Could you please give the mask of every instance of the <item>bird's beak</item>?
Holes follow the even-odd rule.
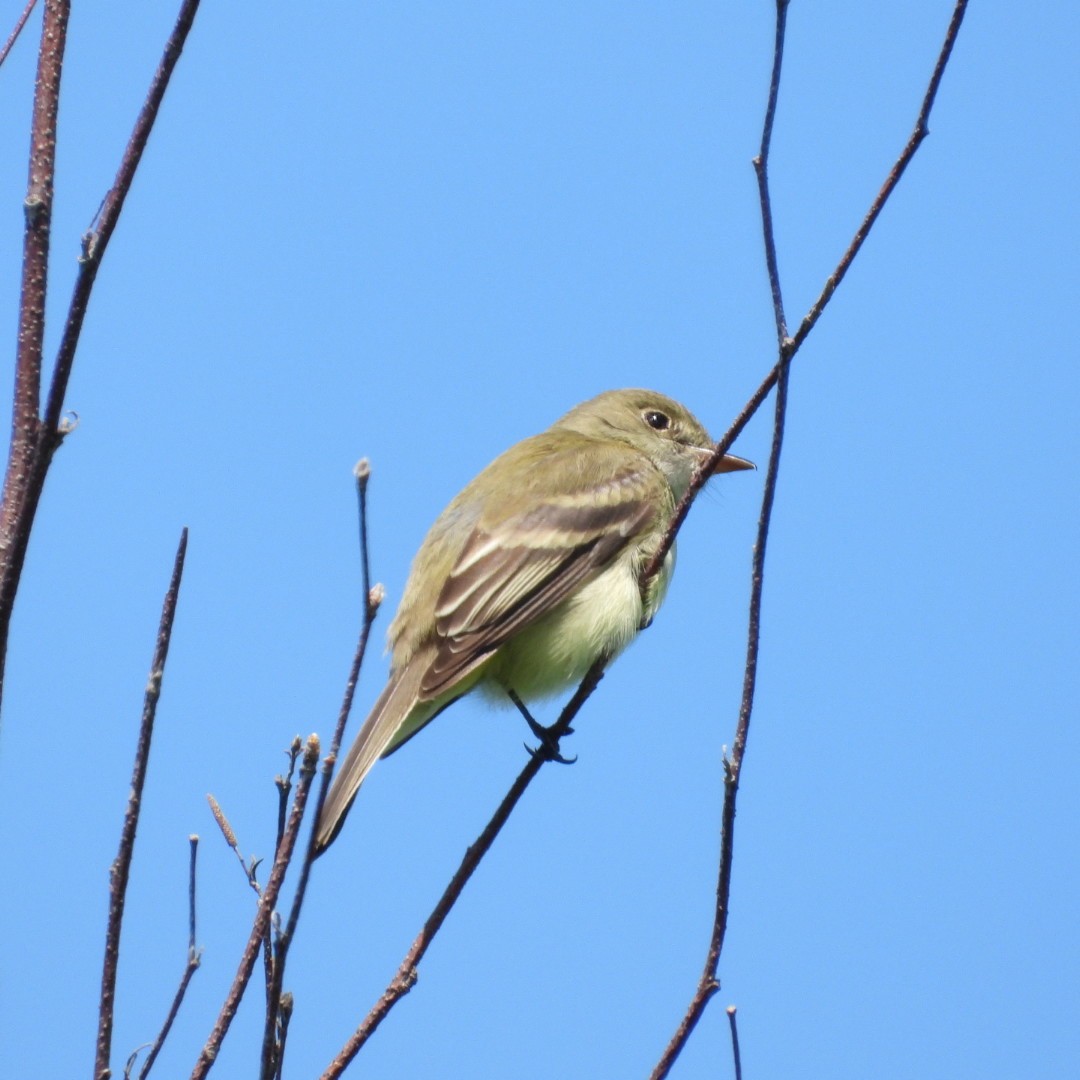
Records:
[[[751,470],[756,469],[756,465],[748,460],[729,454],[725,454],[717,463],[712,471],[712,475],[736,471]]]

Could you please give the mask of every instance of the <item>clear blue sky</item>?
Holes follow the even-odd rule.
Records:
[[[235,969],[254,903],[205,806],[207,791],[222,801],[247,852],[270,855],[282,750],[295,733],[331,732],[357,629],[359,576],[350,468],[370,457],[373,571],[395,603],[417,543],[446,500],[496,453],[601,389],[645,384],[679,397],[719,434],[772,364],[774,340],[752,169],[771,61],[772,4],[332,4],[313,9],[204,2],[94,294],[67,402],[82,420],[59,454],[47,486],[16,609],[0,740],[0,833],[4,854],[0,1054],[10,1077],[65,1078],[90,1073],[107,893],[158,612],[180,527],[191,526],[189,563],[161,707],[125,925],[113,1065],[155,1034],[185,960],[187,834],[201,833],[199,933],[205,960],[157,1075],[186,1076]],[[743,779],[724,987],[678,1066],[681,1080],[731,1075],[724,1005],[737,1003],[748,1077],[1060,1079],[1077,1075],[1078,833],[1077,343],[1077,15],[1071,6],[974,2],[922,149],[851,274],[798,359],[767,574],[758,701]],[[679,569],[665,611],[604,682],[567,747],[577,765],[544,770],[443,929],[412,993],[370,1043],[356,1074],[375,1077],[630,1077],[647,1075],[684,1009],[704,959],[715,879],[722,747],[732,739],[741,676],[749,562],[762,473],[727,477],[699,502],[681,537]],[[524,761],[520,719],[465,701],[372,775],[337,846],[317,867],[286,984],[297,996],[286,1075],[315,1076],[381,992],[461,856]],[[816,295],[909,133],[951,10],[950,0],[898,4],[793,4],[772,169],[781,272],[793,323]],[[49,340],[55,348],[79,241],[105,191],[175,13],[172,3],[75,6],[64,85]],[[12,354],[36,21],[0,74],[0,319]],[[216,1070],[226,1078],[254,1076],[257,985]],[[735,449],[764,463],[770,426],[763,412]],[[372,650],[357,713],[379,692],[386,662]]]

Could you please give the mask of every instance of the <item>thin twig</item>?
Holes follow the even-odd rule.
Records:
[[[559,740],[567,733],[575,717],[601,680],[607,658],[601,658],[579,686],[557,720],[548,730],[550,740],[544,740],[527,762],[478,839],[468,848],[460,865],[381,997],[324,1072],[320,1080],[336,1080],[400,999],[406,995],[417,981],[419,964],[471,876],[491,846],[523,794],[543,765],[557,758]]]
[[[731,1038],[734,1069],[734,1080],[742,1080],[741,1059],[736,1015],[737,1011],[736,1007],[733,1005],[727,1007],[726,1011],[729,1021],[729,1026]]]
[[[105,1080],[111,1075],[109,1066],[115,1001],[115,991],[122,920],[154,724],[172,632],[187,546],[188,534],[186,527],[181,534],[169,587],[164,600],[144,703],[127,806],[117,856],[110,869],[110,897],[101,988],[94,1077]]]
[[[926,122],[963,17],[966,0],[958,0],[926,94],[913,133],[843,257],[794,337],[787,337],[774,240],[767,171],[770,140],[780,74],[788,0],[778,0],[773,69],[760,153],[754,163],[758,179],[766,259],[773,299],[779,351],[777,364],[714,452],[714,460],[720,457],[775,383],[777,391],[773,438],[752,565],[751,593],[743,690],[731,758],[724,761],[725,793],[722,815],[721,848],[714,921],[705,965],[695,993],[676,1032],[652,1074],[652,1080],[665,1078],[718,987],[717,971],[727,925],[732,867],[736,800],[754,699],[760,631],[760,611],[767,539],[783,437],[790,362],[820,316],[918,146],[929,131]]]
[[[714,921],[705,965],[695,993],[679,1027],[651,1075],[651,1080],[661,1080],[666,1077],[704,1012],[706,1005],[720,987],[717,971],[727,925],[732,867],[736,798],[755,692],[760,630],[760,614],[766,547],[783,440],[784,417],[786,412],[789,363],[784,363],[777,386],[773,436],[752,562],[751,590],[743,689],[735,738],[730,758],[724,759],[724,778],[725,794],[722,811],[721,847]]]
[[[820,317],[865,240],[870,230],[924,138],[929,134],[928,121],[944,71],[956,40],[967,6],[967,0],[957,0],[912,136],[897,160],[848,247],[791,340],[787,359],[793,358]],[[782,364],[779,360],[759,385],[693,478],[677,509],[662,543],[643,572],[649,578],[657,573],[694,500],[708,481],[717,462],[729,450],[776,384]]]
[[[274,781],[279,793],[278,810],[278,819],[275,843],[275,849],[280,844],[286,825],[290,794],[297,761],[302,751],[302,741],[297,735],[286,752],[289,761],[288,768],[285,775],[276,777]]]
[[[236,974],[211,1033],[199,1056],[191,1074],[191,1080],[202,1080],[209,1072],[238,1009],[247,986],[275,907],[293,851],[303,817],[311,784],[317,767],[320,749],[317,736],[311,735],[307,741],[289,820],[260,900],[258,910]]]
[[[201,965],[201,951],[196,944],[196,860],[199,838],[196,834],[189,837],[190,850],[189,873],[189,935],[186,965],[180,983],[160,1032],[151,1047],[139,1074],[139,1080],[145,1080],[148,1075],[180,1009],[190,981]]]
[[[0,48],[0,67],[4,62],[12,49],[38,0],[28,0],[27,4],[18,19],[9,37],[2,48]]]
[[[839,284],[843,279],[880,213],[924,139],[929,135],[929,119],[943,75],[949,60],[966,11],[967,0],[957,0],[955,7],[911,136],[888,176],[879,193],[833,273],[827,280],[818,298],[807,313],[794,336],[792,352],[796,351],[814,327]]]
[[[329,752],[324,760],[313,818],[317,826],[326,799],[347,721],[351,713],[354,696],[372,627],[384,595],[382,586],[371,586],[367,523],[367,488],[371,471],[367,458],[358,462],[353,471],[356,484],[363,609],[360,631]],[[292,1007],[291,995],[281,994],[288,952],[294,937],[315,856],[315,829],[309,835],[295,894],[286,925],[275,943],[272,976],[267,985],[267,1012],[265,1017],[261,1067],[261,1080],[271,1080],[281,1072],[288,1020],[283,1011],[286,996],[289,1000],[289,1014]]]
[[[71,427],[61,419],[65,394],[92,288],[108,242],[115,228],[171,76],[193,22],[200,0],[183,0],[179,15],[122,159],[114,184],[105,198],[94,227],[83,238],[79,269],[52,375],[44,416],[39,420],[40,393],[49,232],[55,161],[56,120],[69,0],[46,0],[42,41],[35,96],[29,188],[26,203],[26,228],[12,440],[0,511],[0,693],[1,697],[10,621],[36,511],[52,457]]]

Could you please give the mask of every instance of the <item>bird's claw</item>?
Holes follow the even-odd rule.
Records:
[[[577,759],[577,755],[568,759],[559,752],[559,738],[573,733],[573,729],[568,727],[557,737],[552,728],[546,727],[534,719],[521,699],[513,690],[507,690],[509,697],[521,713],[533,734],[540,741],[540,746],[534,748],[524,744],[527,751],[532,758],[539,754],[545,759],[562,764],[573,764]]]
[[[542,738],[539,746],[531,747],[526,743],[522,743],[530,757],[535,757],[539,755],[546,760],[565,765],[573,765],[577,760],[577,755],[568,758],[559,753],[557,741],[548,734],[546,738]]]

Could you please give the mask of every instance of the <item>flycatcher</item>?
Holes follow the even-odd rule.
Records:
[[[390,678],[336,774],[316,828],[317,852],[323,852],[336,837],[361,785],[376,760],[395,751],[451,703],[479,685],[500,703],[543,698],[576,685],[600,655],[618,656],[661,605],[676,558],[673,545],[643,596],[638,575],[658,546],[694,471],[712,451],[712,441],[703,427],[681,404],[652,390],[630,389],[606,392],[577,406],[543,433],[521,441],[497,458],[461,491],[435,522],[415,557],[399,609],[388,630]],[[716,465],[714,474],[752,468],[749,461],[727,454]]]

